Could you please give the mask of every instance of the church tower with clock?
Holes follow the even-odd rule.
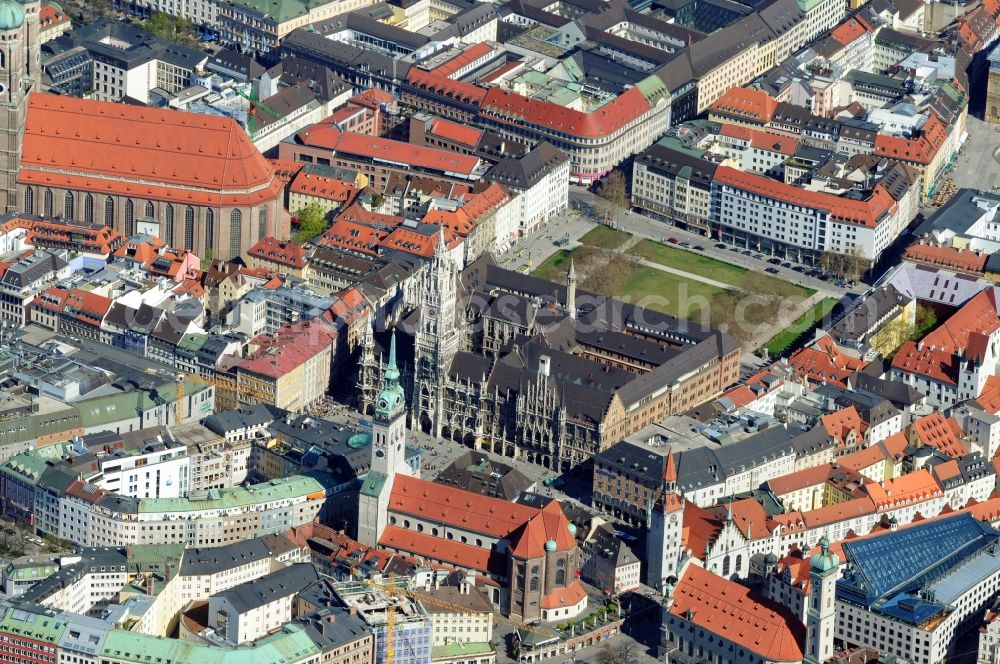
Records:
[[[376,546],[387,524],[389,500],[395,476],[405,462],[405,422],[406,416],[405,395],[399,381],[400,375],[396,362],[396,341],[393,333],[382,390],[377,397],[372,432],[372,459],[370,469],[361,488],[359,499],[358,542],[367,546]]]
[[[677,567],[680,562],[683,551],[683,533],[684,499],[677,493],[677,466],[672,452],[668,450],[665,460],[660,497],[649,511],[649,531],[647,537],[647,584],[664,592],[666,580],[672,577],[678,576]]]

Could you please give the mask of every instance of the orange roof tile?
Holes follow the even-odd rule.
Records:
[[[420,256],[428,259],[433,256],[439,241],[438,233],[428,234],[422,233],[401,225],[381,240],[380,246],[389,249],[393,249]],[[453,231],[445,226],[445,238],[447,249],[453,249],[463,240]]]
[[[486,96],[486,90],[475,85],[451,79],[446,76],[415,67],[411,67],[407,76],[407,82],[419,88],[464,101],[477,106],[481,104]]]
[[[698,627],[723,638],[771,662],[798,662],[802,660],[805,634],[803,625],[790,611],[765,599],[753,596],[748,588],[716,575],[692,563],[686,568],[674,592],[670,613],[680,618],[689,620]]]
[[[378,246],[389,234],[385,231],[341,218],[335,221],[315,242],[320,245],[354,251],[374,256],[378,254]]]
[[[33,300],[32,304],[35,308],[39,308],[58,313],[62,310],[69,295],[69,290],[54,286],[46,289],[38,293]]]
[[[339,202],[345,202],[351,199],[357,191],[353,182],[347,182],[334,177],[329,177],[313,173],[302,171],[294,178],[289,188],[289,192],[303,195],[316,197]]]
[[[948,135],[947,128],[934,112],[931,112],[919,135],[909,138],[889,135],[880,133],[876,137],[874,155],[881,156],[926,165],[930,164],[937,152],[945,142]]]
[[[387,525],[378,541],[380,546],[405,552],[429,560],[483,572],[501,573],[505,572],[502,560],[489,548],[484,548],[409,530],[393,525]]]
[[[576,606],[587,596],[587,592],[579,580],[575,579],[563,588],[556,588],[550,593],[543,596],[539,606],[544,609],[556,609]]]
[[[737,87],[732,87],[710,106],[710,112],[720,113],[739,117],[758,122],[762,124],[771,120],[777,107],[778,102],[766,93],[760,90]]]
[[[855,406],[853,405],[820,417],[821,423],[828,435],[842,445],[846,443],[850,433],[855,432],[858,436],[862,436],[866,428]]]
[[[299,140],[305,145],[318,148],[329,149],[338,154],[375,159],[445,173],[454,173],[469,178],[480,166],[482,162],[478,157],[460,154],[452,151],[423,146],[351,132],[341,132],[321,123],[299,133]]]
[[[477,128],[440,118],[435,118],[431,125],[431,133],[454,142],[464,145],[470,148],[477,148],[482,138],[484,132]]]
[[[331,326],[316,320],[308,320],[281,327],[273,334],[263,334],[251,340],[250,344],[258,349],[237,363],[238,371],[247,372],[277,380],[310,359],[331,348],[336,339],[337,333]]]
[[[831,32],[831,36],[839,43],[846,46],[869,31],[865,24],[853,17],[834,28]]]
[[[389,92],[374,88],[369,88],[353,96],[349,101],[350,103],[366,107],[372,109],[378,109],[382,104],[389,105],[395,101],[393,97]]]
[[[494,537],[505,537],[528,522],[541,511],[536,508],[476,494],[457,488],[412,477],[397,475],[392,486],[389,503],[390,512],[423,518]]]
[[[256,149],[244,130],[231,118],[34,93],[30,97],[22,152],[20,182],[58,185],[68,188],[136,195],[185,203],[189,201],[217,205],[236,204],[245,205],[275,198],[281,193],[281,182],[270,163]]]
[[[433,73],[441,76],[450,77],[457,72],[478,60],[494,52],[494,48],[486,43],[478,42],[468,47],[464,51],[432,70]]]
[[[793,156],[798,149],[798,141],[793,138],[786,137],[759,130],[751,130],[751,147],[760,150],[778,153],[787,156]]]
[[[911,430],[915,443],[919,441],[921,445],[933,447],[954,458],[964,456],[969,451],[963,442],[965,435],[957,421],[952,417],[946,417],[939,412],[935,412],[911,422]]]
[[[864,360],[841,353],[838,345],[828,336],[823,336],[814,344],[796,351],[788,360],[789,364],[795,368],[798,373],[812,380],[841,387],[846,387],[846,381],[855,373],[867,365]]]
[[[100,325],[110,309],[113,303],[112,299],[90,292],[74,288],[70,292],[65,304],[64,312],[80,320],[96,326]]]
[[[738,170],[727,166],[721,166],[716,169],[715,182],[776,200],[827,211],[833,220],[841,223],[875,227],[895,208],[896,202],[881,183],[877,183],[866,200],[850,199],[827,193],[807,191],[799,187],[774,180],[768,177]]]
[[[919,244],[912,244],[904,252],[902,258],[913,261],[938,266],[942,266],[961,271],[982,274],[985,270],[986,262],[990,256],[973,251],[950,247]]]
[[[631,88],[604,105],[588,113],[561,106],[550,102],[534,99],[497,87],[488,88],[479,110],[494,119],[516,125],[524,123],[536,125],[551,130],[583,138],[597,138],[611,135],[646,113],[651,107],[639,87]]]
[[[988,376],[982,392],[975,402],[984,410],[994,415],[1000,412],[1000,376],[994,375]]]
[[[941,489],[926,468],[880,483],[870,483],[865,485],[865,489],[871,498],[877,509],[881,510],[898,508],[906,505],[923,502],[931,498],[944,495]]]
[[[303,247],[286,241],[282,241],[270,236],[265,236],[247,251],[248,256],[279,265],[299,269],[305,267],[307,252]]]

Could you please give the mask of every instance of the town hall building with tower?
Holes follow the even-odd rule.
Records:
[[[405,290],[402,303],[374,325],[395,327],[400,347],[397,358],[400,383],[408,396],[408,428],[562,472],[586,461],[644,427],[717,398],[739,379],[741,347],[732,337],[718,330],[579,289],[573,264],[563,285],[502,268],[487,254],[459,271],[441,240],[432,258],[420,268],[419,287]],[[357,391],[361,413],[374,414],[386,364],[388,332],[374,329],[367,331],[361,345]]]
[[[576,525],[569,521],[557,500],[551,500],[542,507],[524,505],[413,477],[405,460],[407,402],[397,362],[397,344],[394,332],[390,338],[388,358],[372,419],[370,468],[360,490],[356,537],[360,543],[406,554],[429,563],[473,570],[495,581],[487,589],[493,600],[507,616],[526,621],[570,620],[585,611],[589,598],[579,579],[581,560]]]

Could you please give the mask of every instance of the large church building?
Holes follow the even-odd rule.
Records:
[[[283,210],[283,183],[234,119],[44,94],[39,91],[38,2],[0,1],[0,179],[3,210],[109,226],[129,237],[142,230],[153,232],[174,247],[187,249],[203,257],[229,258],[242,254],[264,236],[288,237],[288,219]]]

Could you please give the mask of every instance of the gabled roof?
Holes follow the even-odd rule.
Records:
[[[224,194],[256,200],[274,198],[282,187],[270,163],[259,153],[245,132],[232,118],[134,106],[36,93],[29,98],[28,118],[23,139],[20,182],[59,185],[65,188],[138,194],[159,198],[168,197],[161,187],[136,183],[143,181],[196,190],[193,198],[172,188],[169,198],[179,202],[206,201],[219,206],[225,201]]]
[[[798,662],[802,661],[805,630],[799,619],[786,609],[766,599],[756,597],[744,586],[716,575],[690,562],[685,570],[675,590],[669,612],[674,616],[688,620],[701,629],[721,637],[752,652],[769,662]]]

